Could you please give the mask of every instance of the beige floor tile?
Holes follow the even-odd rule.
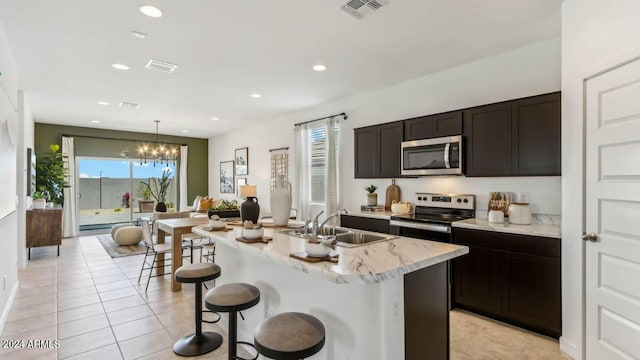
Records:
[[[80,296],[58,301],[58,308],[57,306],[58,311],[61,311],[70,309],[84,306],[97,303],[100,303],[100,299],[97,294],[86,295]]]
[[[51,313],[55,313],[57,310],[55,302],[46,302],[40,304],[22,308],[18,307],[10,311],[8,316],[7,321],[13,321],[25,319],[32,317]]]
[[[58,301],[61,301],[77,297],[97,294],[96,288],[92,284],[90,285],[73,289],[59,290],[58,293]]]
[[[113,327],[113,331],[115,335],[117,341],[121,342],[122,341],[148,334],[149,333],[164,329],[164,325],[154,316],[144,318],[140,319],[114,326]]]
[[[100,315],[94,316],[86,318],[65,323],[58,325],[58,339],[64,339],[86,333],[100,329],[109,327],[110,326],[106,315],[102,314]]]
[[[105,275],[93,277],[93,280],[96,285],[112,282],[124,280],[125,280],[129,279],[121,272],[117,273],[118,274]]]
[[[99,294],[102,301],[109,301],[134,295],[138,295],[137,290],[132,286],[128,286],[130,287],[121,288],[113,290],[107,291],[102,292]]]
[[[90,351],[77,355],[67,358],[69,360],[118,360],[123,359],[119,348],[116,344],[112,344],[95,350]]]
[[[121,280],[119,281],[111,282],[97,285],[96,287],[98,291],[102,293],[103,292],[115,290],[119,289],[124,288],[132,287],[133,286],[129,280]]]
[[[62,359],[107,346],[116,343],[110,328],[105,328],[80,335],[61,340],[61,345],[58,351],[59,358]]]
[[[88,278],[90,279],[74,280],[59,280],[58,285],[58,291],[63,290],[69,290],[86,287],[87,286],[94,286],[94,283],[92,278]]]
[[[50,313],[32,317],[8,322],[5,325],[4,332],[2,333],[3,337],[10,337],[35,331],[39,329],[54,326],[56,326],[57,322],[57,313]]]
[[[165,329],[155,332],[131,339],[120,342],[119,343],[120,348],[123,355],[124,359],[137,359],[147,355],[151,355],[160,351],[172,348],[175,341]]]
[[[104,309],[100,303],[98,303],[89,305],[71,309],[58,312],[58,323],[63,323],[80,319],[97,315],[104,314]]]
[[[135,295],[104,302],[102,303],[106,312],[112,312],[132,307],[145,304],[145,300],[138,294]]]
[[[113,326],[154,315],[150,308],[146,304],[107,313],[107,315],[112,326]]]

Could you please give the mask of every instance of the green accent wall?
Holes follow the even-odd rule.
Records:
[[[137,159],[138,147],[142,141],[156,142],[156,134],[108,130],[41,123],[35,123],[34,145],[36,155],[49,152],[49,144],[55,144],[61,145],[62,134],[74,136],[75,156],[100,157]],[[188,195],[187,204],[191,204],[196,196],[208,193],[208,139],[159,135],[158,142],[179,144],[188,146],[187,181]],[[119,140],[89,138],[98,137],[114,138]]]

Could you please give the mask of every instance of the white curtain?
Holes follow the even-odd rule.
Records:
[[[338,157],[336,144],[338,140],[337,137],[340,132],[335,130],[338,125],[338,120],[332,117],[326,121],[325,126],[326,141],[325,166],[325,215],[332,214],[338,210]]]
[[[311,162],[310,151],[310,143],[309,128],[308,124],[302,124],[294,127],[295,137],[295,160],[296,196],[297,217],[302,220],[310,219],[311,182],[310,175]]]
[[[71,137],[66,137],[62,136],[62,153],[68,156],[67,160],[64,166],[68,170],[67,181],[70,187],[62,189],[64,198],[63,205],[63,217],[62,221],[63,231],[63,237],[67,238],[72,237],[77,235],[76,201],[76,188],[75,175],[76,169],[74,146],[74,139]]]
[[[188,202],[187,185],[187,166],[188,150],[188,146],[180,146],[180,156],[179,179],[180,179],[179,186],[179,198],[180,196],[179,210],[183,211],[189,206]]]

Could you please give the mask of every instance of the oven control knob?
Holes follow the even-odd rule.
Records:
[[[462,201],[462,199],[458,198],[457,201],[459,203],[463,202]]]
[[[464,201],[463,199],[464,203],[468,203],[469,202],[468,199],[464,199]]]
[[[422,197],[420,195],[418,198],[418,201],[422,201]]]

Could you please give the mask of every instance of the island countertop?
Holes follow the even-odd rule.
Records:
[[[323,278],[334,283],[363,283],[368,284],[377,283],[393,278],[400,277],[406,274],[468,253],[468,248],[464,246],[402,237],[396,237],[390,240],[350,248],[338,246],[334,252],[338,254],[338,263],[332,263],[325,261],[312,263],[296,259],[288,255],[293,252],[304,251],[304,240],[286,233],[287,228],[265,228],[264,236],[273,237],[272,241],[265,243],[260,242],[250,244],[235,240],[241,236],[241,226],[232,226],[230,231],[207,231],[201,226],[195,226],[192,232],[209,238],[246,252],[259,255],[298,271]]]

